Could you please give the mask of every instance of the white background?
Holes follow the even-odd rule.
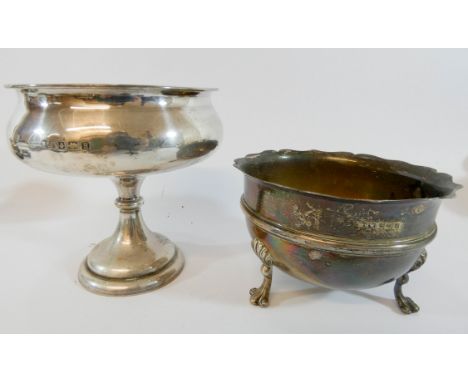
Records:
[[[92,245],[113,232],[117,220],[114,186],[107,179],[66,177],[38,172],[23,165],[9,152],[5,139],[0,141],[0,233],[2,274],[0,278],[0,332],[269,332],[360,332],[468,332],[468,279],[465,275],[467,266],[468,190],[459,191],[457,199],[445,201],[438,216],[439,234],[428,248],[428,262],[412,276],[403,290],[422,307],[418,314],[407,316],[400,314],[393,299],[393,285],[357,292],[326,291],[296,280],[275,270],[270,307],[264,310],[248,304],[248,289],[261,283],[258,259],[252,254],[239,203],[243,178],[232,166],[232,160],[248,153],[283,148],[362,152],[433,167],[452,174],[457,182],[468,185],[468,71],[468,50],[60,50],[4,51],[0,53],[0,83],[33,82],[98,82],[220,87],[213,99],[224,125],[224,140],[219,150],[207,160],[189,168],[148,177],[142,189],[145,202],[143,213],[149,227],[168,236],[180,246],[186,257],[186,269],[173,283],[159,290],[138,296],[113,298],[94,295],[81,289],[76,279],[77,267]],[[0,123],[5,129],[16,102],[14,91],[0,89]]]

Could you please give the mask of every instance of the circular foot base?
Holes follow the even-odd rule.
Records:
[[[145,292],[159,288],[167,284],[176,278],[182,270],[184,266],[184,260],[183,256],[178,249],[171,260],[161,269],[154,273],[148,274],[143,276],[131,278],[109,278],[100,276],[89,269],[86,259],[82,262],[78,276],[81,285],[91,292],[103,295],[110,295],[112,296],[136,294]]]

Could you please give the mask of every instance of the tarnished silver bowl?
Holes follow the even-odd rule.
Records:
[[[221,123],[210,101],[211,89],[129,85],[69,84],[43,85],[8,85],[20,93],[20,107],[10,128],[9,135],[11,146],[18,159],[36,169],[62,174],[112,177],[120,194],[115,203],[120,210],[120,220],[114,234],[96,245],[81,266],[79,273],[79,279],[82,285],[91,291],[103,294],[118,295],[138,293],[159,287],[169,282],[179,274],[184,264],[183,257],[175,245],[162,235],[149,231],[140,216],[141,197],[139,191],[144,175],[176,169],[196,163],[216,148],[221,137]]]
[[[235,161],[235,166],[245,174],[245,189],[240,203],[245,213],[254,251],[262,261],[261,271],[264,277],[262,286],[250,290],[252,305],[268,306],[273,265],[294,277],[322,287],[341,289],[359,289],[375,287],[396,280],[394,290],[395,296],[402,313],[412,313],[418,311],[418,306],[409,298],[402,294],[402,285],[408,282],[408,273],[419,268],[426,260],[425,246],[436,236],[435,218],[442,199],[453,196],[455,191],[461,187],[453,182],[451,177],[436,170],[399,161],[387,160],[373,156],[338,152],[280,150],[248,155]]]

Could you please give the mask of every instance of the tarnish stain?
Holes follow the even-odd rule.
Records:
[[[320,260],[322,257],[322,253],[319,251],[315,250],[311,250],[308,254],[308,256],[310,259],[311,260]]]
[[[374,234],[386,236],[395,236],[403,231],[404,223],[401,221],[388,221],[379,219],[380,212],[372,209],[355,210],[353,205],[347,204],[337,209],[336,221],[341,224],[352,225],[359,231]]]
[[[419,215],[420,214],[426,210],[426,206],[422,204],[417,206],[416,206],[411,209],[411,213],[415,215]]]
[[[311,205],[307,202],[306,204],[309,210],[305,211],[301,211],[297,204],[293,205],[292,213],[296,220],[295,225],[298,228],[304,227],[308,228],[312,228],[318,230],[320,226],[320,221],[322,214],[322,208],[316,208]]]

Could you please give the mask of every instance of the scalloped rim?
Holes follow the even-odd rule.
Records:
[[[282,149],[280,150],[266,150],[259,153],[248,154],[244,157],[240,158],[234,160],[234,166],[248,176],[274,186],[293,191],[309,195],[316,195],[329,198],[345,200],[360,201],[375,203],[390,202],[397,202],[419,200],[425,200],[439,198],[450,198],[455,196],[455,192],[464,186],[453,182],[452,176],[446,173],[440,172],[433,168],[421,166],[398,160],[391,160],[368,154],[356,154],[349,152],[329,152],[317,150],[302,150]],[[287,155],[313,156],[317,155],[322,156],[334,156],[349,159],[356,159],[364,161],[375,161],[387,165],[395,173],[407,177],[419,179],[426,183],[441,189],[446,190],[446,194],[437,197],[425,198],[391,199],[392,200],[381,199],[377,200],[373,199],[346,198],[288,187],[279,183],[270,182],[254,176],[246,172],[244,166],[261,158],[269,156],[273,158]]]

